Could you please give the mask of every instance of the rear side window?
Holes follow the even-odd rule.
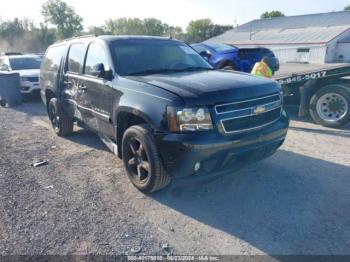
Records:
[[[51,47],[48,49],[42,62],[41,69],[45,71],[57,72],[61,62],[63,56],[66,49],[66,47],[65,45],[61,45],[59,46],[55,46]]]
[[[98,64],[102,63],[104,66],[105,71],[109,71],[110,69],[108,61],[107,55],[103,46],[99,44],[95,43],[91,43],[88,49],[88,51],[85,66],[85,74],[90,75],[95,65]]]
[[[69,51],[68,60],[68,71],[75,73],[80,73],[83,65],[83,62],[85,54],[85,48],[83,43],[74,43],[76,44],[72,44]]]
[[[32,56],[34,57],[17,56],[15,57],[10,57],[9,61],[11,66],[12,70],[19,70],[36,69],[40,69],[41,61],[42,60],[38,57]]]

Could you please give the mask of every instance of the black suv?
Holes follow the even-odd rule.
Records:
[[[203,176],[233,169],[241,162],[254,161],[270,156],[284,141],[288,126],[288,118],[282,107],[281,87],[274,81],[243,73],[228,71],[216,71],[195,51],[185,43],[167,38],[132,36],[101,36],[75,38],[52,45],[48,48],[41,67],[40,82],[42,99],[47,106],[48,114],[56,133],[61,136],[71,133],[75,122],[96,132],[111,150],[122,159],[131,182],[142,192],[153,192],[166,186],[174,176]]]

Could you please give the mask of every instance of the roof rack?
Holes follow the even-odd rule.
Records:
[[[75,36],[72,37],[64,40],[65,41],[69,41],[70,40],[84,38],[95,37],[98,35],[92,34],[89,35]]]
[[[91,35],[87,35],[75,36],[62,40],[55,42],[58,43],[69,41],[75,39],[87,38],[92,37],[96,37],[99,35],[93,34],[89,34]]]

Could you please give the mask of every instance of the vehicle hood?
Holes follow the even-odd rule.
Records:
[[[129,77],[127,78],[153,85],[175,94],[181,97],[187,105],[212,105],[244,99],[254,98],[260,96],[277,92],[279,92],[279,86],[276,81],[265,78],[253,76],[249,74],[238,72],[215,70],[209,70],[211,71],[189,72],[177,73],[165,75],[158,74],[156,75]]]
[[[36,76],[38,77],[40,73],[40,69],[28,69],[26,70],[14,70],[11,72],[17,73],[21,76],[30,77],[36,77]]]

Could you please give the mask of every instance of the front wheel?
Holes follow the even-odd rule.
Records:
[[[171,179],[169,175],[166,172],[164,168],[155,143],[153,135],[147,125],[136,125],[128,128],[123,135],[122,146],[122,157],[127,174],[130,180],[136,188],[145,193],[150,193],[159,190],[168,185]]]
[[[324,126],[331,127],[340,127],[350,122],[350,88],[346,86],[339,84],[334,84],[323,87],[316,92],[312,97],[310,101],[310,114],[315,122]]]

